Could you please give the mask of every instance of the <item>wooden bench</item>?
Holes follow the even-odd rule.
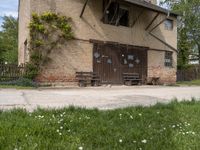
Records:
[[[76,72],[76,79],[78,82],[79,87],[85,87],[89,85],[92,86],[99,86],[100,84],[100,77],[96,74],[98,73],[90,72]]]
[[[139,75],[138,73],[123,73],[123,80],[125,85],[130,85],[128,86],[132,85],[136,85],[141,84],[142,80]]]

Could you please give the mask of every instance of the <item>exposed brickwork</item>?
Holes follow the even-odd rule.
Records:
[[[148,74],[149,72],[148,76],[149,80],[151,77],[158,77],[160,78],[159,83],[162,84],[172,84],[176,83],[176,69],[170,68],[163,68],[160,66],[158,67],[152,67],[148,68]]]
[[[50,74],[52,75],[39,75],[36,79],[36,81],[41,82],[76,82],[75,77],[76,76],[70,76],[68,75],[66,76],[54,74]]]

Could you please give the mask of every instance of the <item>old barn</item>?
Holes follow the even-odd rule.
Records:
[[[52,61],[45,65],[41,70],[36,80],[42,83],[60,83],[68,85],[76,84],[78,79],[79,81],[88,76],[91,78],[89,82],[98,81],[102,84],[122,84],[126,83],[131,84],[139,83],[144,84],[150,83],[171,84],[176,83],[177,47],[177,14],[171,12],[156,5],[156,0],[71,0],[20,0],[19,11],[19,64],[29,62],[29,50],[30,32],[28,27],[31,20],[31,13],[41,14],[48,11],[64,15],[72,18],[72,26],[75,38],[66,44],[61,46],[54,52],[50,54]]]

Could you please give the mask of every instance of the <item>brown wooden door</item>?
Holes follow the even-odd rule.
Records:
[[[94,44],[93,57],[93,70],[100,76],[101,82],[102,83],[122,84],[123,82],[123,78],[122,74],[125,73],[137,73],[141,76],[139,77],[144,80],[147,76],[147,50],[141,49],[137,49],[131,46],[122,45],[104,44]]]
[[[141,79],[145,80],[147,76],[147,50],[143,49],[138,49],[131,46],[121,46],[121,72],[124,73],[137,73],[139,74]]]
[[[94,72],[98,73],[98,74],[100,77],[102,83],[113,83],[117,84],[121,83],[121,77],[120,72],[121,72],[120,68],[119,51],[118,47],[116,47],[112,45],[107,45],[109,44],[103,45],[99,44],[95,44],[94,48],[93,57],[93,62]]]

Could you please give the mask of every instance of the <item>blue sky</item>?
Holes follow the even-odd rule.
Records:
[[[0,27],[2,23],[2,17],[6,15],[9,15],[7,16],[11,15],[15,17],[19,16],[18,15],[18,0],[0,0]],[[1,26],[0,29],[1,31]]]

